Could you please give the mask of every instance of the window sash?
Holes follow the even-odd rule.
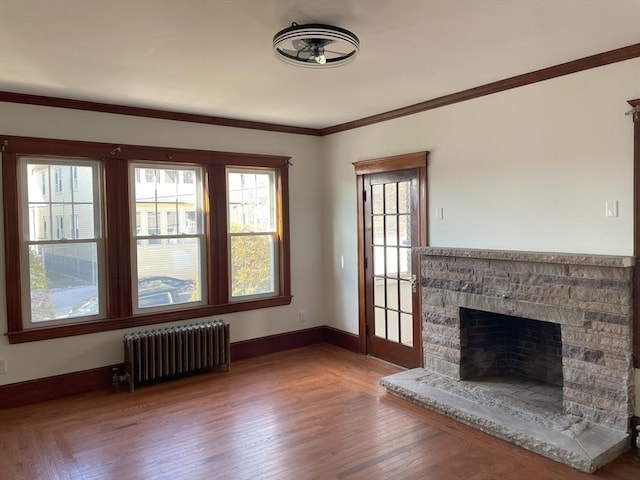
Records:
[[[101,162],[91,159],[42,158],[26,155],[18,157],[17,166],[23,187],[20,191],[19,212],[22,219],[21,240],[19,248],[20,282],[23,293],[20,303],[24,328],[47,327],[85,322],[105,317],[105,298],[103,290],[105,265],[104,244],[102,237],[102,193],[100,188],[101,170]],[[57,314],[55,302],[47,301],[47,315],[51,314],[54,318],[34,319],[32,301],[36,285],[32,278],[31,260],[37,261],[41,266],[43,274],[48,278],[45,260],[47,256],[46,251],[52,248],[70,246],[76,245],[75,253],[86,251],[82,246],[92,246],[87,250],[95,254],[95,265],[92,269],[100,313],[89,317],[68,317],[66,312],[67,308],[59,305]],[[92,235],[79,239],[75,229],[77,225],[77,214],[72,214],[67,223],[64,215],[53,215],[54,206],[70,206],[72,212],[76,204],[72,191],[70,201],[63,203],[57,201],[47,192],[41,192],[42,184],[38,186],[29,181],[28,169],[40,165],[44,169],[40,173],[40,179],[43,173],[54,171],[56,193],[62,193],[60,188],[63,168],[68,168],[71,174],[80,165],[91,168],[92,194],[90,203],[86,200],[77,204],[93,206],[91,210],[93,221]],[[40,219],[34,219],[32,223],[30,217],[37,214],[39,208],[45,208],[45,212],[42,216],[44,238],[37,238],[36,231],[32,231],[33,226],[40,223]],[[48,218],[55,218],[56,238],[49,238]],[[30,199],[30,193],[36,190],[42,195],[42,200],[35,202]],[[71,239],[65,237],[65,226],[71,229]],[[40,259],[32,258],[31,251],[41,252]],[[72,255],[73,263],[88,261]],[[47,289],[47,297],[53,294]],[[63,255],[57,259],[65,259]],[[51,178],[50,174],[44,176]]]
[[[203,175],[201,167],[191,167],[168,162],[154,163],[152,167],[148,163],[130,162],[129,167],[130,194],[129,203],[130,214],[133,221],[131,232],[131,269],[132,313],[136,314],[174,310],[178,308],[191,308],[208,304],[207,285],[207,261],[206,238],[203,226]],[[178,220],[195,209],[200,228],[194,233],[188,234],[180,230]],[[190,286],[178,287],[179,291],[161,281],[160,277],[170,277],[172,281],[194,282],[194,291]],[[194,175],[195,181],[192,186],[182,184],[177,181],[181,171],[191,171]],[[153,171],[154,182],[139,182],[137,173],[143,171]],[[155,290],[140,285],[146,278],[159,278],[154,284],[158,286]],[[167,261],[173,259],[172,255],[182,255],[181,268],[175,266],[175,262]],[[176,232],[168,232],[171,213],[175,218]],[[184,262],[195,255],[198,260],[187,267]],[[139,218],[144,218],[146,213],[146,230],[139,223]],[[141,260],[146,266],[146,273],[141,272]],[[146,262],[145,259],[158,259],[158,262]],[[143,306],[144,298],[152,299]],[[139,199],[139,193],[145,195]],[[186,272],[189,278],[183,278]]]

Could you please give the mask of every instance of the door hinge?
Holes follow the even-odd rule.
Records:
[[[365,270],[368,269],[368,259],[365,255],[364,260],[364,266]]]
[[[367,198],[367,190],[365,190],[367,189],[363,190],[363,202],[365,202],[366,204]]]
[[[365,336],[368,337],[369,335],[369,325],[367,324],[365,324]]]

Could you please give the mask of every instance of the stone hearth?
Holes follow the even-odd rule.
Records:
[[[422,299],[424,369],[414,369],[384,378],[381,383],[391,392],[533,451],[583,471],[592,472],[630,447],[629,422],[634,406],[632,350],[632,257],[419,247],[413,253],[420,256]],[[488,354],[485,346],[476,346],[478,336],[494,336],[500,352],[505,351],[500,335],[515,335],[499,329],[494,319],[480,335],[477,319],[494,315],[507,322],[506,330],[517,329],[528,320],[552,324],[551,330],[527,325],[525,336],[516,335],[520,344],[534,347],[517,347],[505,353]],[[498,359],[505,363],[521,362],[520,351],[528,350],[545,352],[517,369],[534,373],[525,377],[496,376]],[[533,337],[557,337],[558,326],[561,338],[547,346]],[[471,327],[465,326],[468,313],[473,311]]]

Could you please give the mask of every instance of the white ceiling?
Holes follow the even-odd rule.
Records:
[[[640,0],[0,0],[0,90],[142,107],[304,127],[322,128],[366,117],[502,79],[640,42]],[[272,49],[273,34],[293,23],[327,23],[349,29],[361,39],[361,52],[356,60],[345,66],[321,71],[291,66],[275,59]]]

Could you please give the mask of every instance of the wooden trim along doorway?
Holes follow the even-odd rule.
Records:
[[[361,353],[369,354],[390,362],[410,368],[422,366],[421,315],[421,304],[419,280],[419,261],[411,251],[412,247],[427,245],[428,234],[427,229],[427,169],[428,151],[362,161],[354,163],[357,180],[358,222],[358,263],[359,349]]]
[[[631,100],[627,102],[632,106],[631,117],[634,123],[633,144],[633,234],[633,254],[635,259],[633,287],[633,361],[635,369],[640,369],[640,259],[640,98]]]

